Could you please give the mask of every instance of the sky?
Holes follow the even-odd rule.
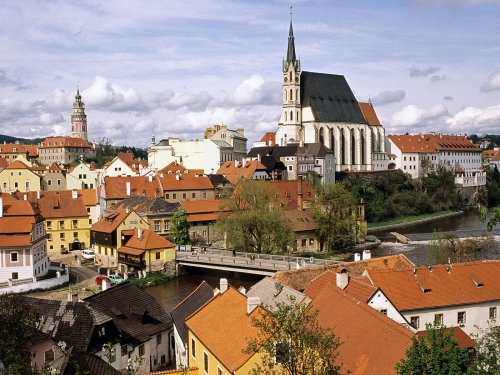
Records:
[[[244,128],[249,147],[266,132],[276,131],[282,108],[282,60],[286,55],[291,4],[296,51],[302,70],[344,75],[358,101],[371,101],[387,134],[438,132],[456,134],[500,134],[500,0],[319,0],[315,1],[213,0],[123,0],[81,1],[59,0],[2,0],[0,16],[0,134],[25,138],[70,135],[72,104],[78,86],[86,107],[90,142],[105,138],[118,146],[148,147],[153,133],[157,140],[176,137],[186,141],[203,138],[204,129],[221,123],[232,129]]]

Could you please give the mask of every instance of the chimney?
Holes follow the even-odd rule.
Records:
[[[261,153],[257,154],[257,158],[258,162],[261,162],[261,154],[259,154]]]
[[[428,268],[429,272],[432,272],[432,265],[428,265]]]
[[[150,174],[148,178],[150,183],[151,181],[152,183],[153,178],[152,174],[151,176]]]
[[[243,286],[239,288],[239,292],[244,295],[246,295],[246,290]]]
[[[238,168],[238,160],[235,160],[235,168]]]
[[[217,288],[216,287],[213,291],[214,295],[214,297],[220,294],[220,290]]]
[[[126,206],[126,212],[127,214],[130,213],[130,206]]]
[[[450,265],[447,265],[446,268],[446,272],[449,274],[451,270],[451,269]]]
[[[338,269],[336,273],[336,284],[340,289],[344,289],[347,287],[349,279],[348,276],[348,270],[343,267],[342,267]]]
[[[141,239],[142,235],[142,228],[138,228],[138,239]]]
[[[274,297],[278,296],[281,292],[283,288],[283,284],[282,284],[279,282],[275,282],[274,287]]]
[[[361,254],[359,253],[355,253],[354,256],[354,261],[357,262],[361,260]]]
[[[130,181],[126,181],[126,195],[129,196],[131,195],[131,192]]]
[[[0,198],[0,218],[4,217],[3,216],[3,198]]]
[[[297,200],[297,208],[299,211],[303,211],[303,201],[302,182],[302,176],[299,176],[298,181]]]
[[[413,269],[413,275],[416,276],[417,271],[415,267]]]
[[[363,253],[363,260],[367,260],[371,259],[371,251],[369,250],[364,250]]]
[[[72,199],[77,199],[78,197],[78,191],[76,190],[72,190]]]
[[[27,200],[27,194],[24,194],[24,200]]]
[[[221,278],[220,281],[220,292],[223,293],[228,289],[228,283],[227,279],[223,278]]]
[[[69,292],[68,295],[68,301],[73,302],[78,302],[78,293],[73,293]]]
[[[247,314],[250,314],[256,307],[260,305],[260,301],[261,302],[259,297],[248,297],[247,300]]]

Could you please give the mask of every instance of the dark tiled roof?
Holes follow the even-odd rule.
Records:
[[[324,157],[328,153],[333,153],[333,151],[322,143],[307,143],[304,145],[306,149],[316,157]]]
[[[174,203],[166,202],[163,198],[155,197],[134,196],[125,199],[116,204],[112,205],[112,209],[122,208],[123,209],[129,208],[135,211],[139,214],[166,213],[175,213],[178,209],[180,205],[178,202]]]
[[[275,170],[286,170],[286,167],[283,162],[282,162],[278,160],[273,156],[262,156],[261,158],[261,162],[266,168],[268,172],[271,172]]]
[[[174,308],[170,314],[180,336],[183,342],[187,342],[187,334],[185,326],[185,320],[192,314],[212,298],[214,297],[213,288],[207,283],[204,280],[193,292]]]
[[[154,335],[172,327],[172,322],[170,317],[153,297],[147,293],[127,282],[124,282],[101,293],[85,298],[85,300],[95,310],[112,317],[115,325],[121,333],[123,338],[133,343],[138,344],[147,341]]]
[[[274,146],[267,146],[263,147],[252,147],[248,153],[247,152],[247,157],[257,157],[257,155],[270,155],[274,148]]]
[[[121,375],[121,372],[108,365],[108,364],[105,360],[94,354],[89,353],[82,351],[77,350],[73,350],[71,354],[71,359],[68,363],[62,375],[92,374],[90,375]],[[75,361],[78,365],[78,369],[75,365]]]
[[[303,71],[301,74],[301,99],[302,107],[312,107],[312,109],[317,121],[322,122],[366,123],[365,119],[363,115],[356,99],[343,75],[339,75],[319,73]]]

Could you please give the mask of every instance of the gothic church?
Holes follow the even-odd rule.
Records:
[[[385,134],[384,129],[380,123],[371,102],[363,103],[357,101],[344,76],[340,75],[301,71],[300,61],[296,57],[292,21],[290,20],[287,55],[282,64],[283,82],[283,109],[280,121],[275,136],[276,144],[283,146],[292,143],[314,143],[319,142],[333,150],[335,155],[336,171],[358,171],[387,169],[388,162],[384,142]]]

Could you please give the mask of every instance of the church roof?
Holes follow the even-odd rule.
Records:
[[[301,74],[301,99],[302,107],[311,107],[316,120],[321,122],[367,123],[357,101],[344,76],[331,74],[319,73],[303,71]]]

